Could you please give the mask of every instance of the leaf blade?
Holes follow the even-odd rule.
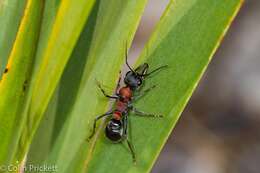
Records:
[[[27,2],[23,17],[11,52],[9,57],[7,66],[8,72],[4,74],[4,75],[0,84],[0,93],[1,97],[0,102],[0,113],[1,111],[0,120],[1,125],[0,136],[3,141],[0,145],[0,149],[1,153],[0,158],[0,163],[7,163],[11,161],[14,154],[14,150],[17,146],[17,142],[19,138],[20,131],[16,131],[17,127],[20,127],[21,123],[25,117],[20,115],[20,111],[22,111],[23,103],[27,93],[27,81],[29,81],[33,63],[35,51],[37,43],[40,25],[42,11],[43,5],[42,1],[29,0]]]
[[[161,65],[168,64],[170,67],[146,81],[146,87],[156,84],[159,86],[140,100],[136,102],[135,106],[147,112],[158,113],[163,113],[166,117],[162,120],[148,120],[136,117],[130,116],[133,122],[132,126],[133,142],[137,155],[137,165],[134,166],[131,159],[130,151],[124,147],[112,144],[105,139],[103,134],[99,136],[92,159],[87,171],[90,172],[112,172],[116,171],[121,172],[149,172],[154,162],[167,138],[179,117],[193,91],[206,68],[222,37],[239,8],[241,4],[239,0],[228,1],[217,1],[213,2],[208,0],[191,0],[179,1],[170,2],[170,3],[154,34],[148,44],[149,53],[147,57],[145,50],[139,60],[138,64],[147,60],[151,67],[155,68]]]
[[[22,113],[27,116],[27,121],[24,123],[25,127],[21,136],[20,142],[23,147],[23,151],[20,151],[21,155],[25,155],[28,150],[40,122],[47,108],[49,102],[58,84],[59,80],[76,42],[86,20],[95,1],[93,0],[84,1],[86,0],[74,1],[67,0],[61,1],[58,0],[54,1],[46,1],[50,3],[54,2],[58,4],[49,4],[54,15],[49,16],[45,13],[47,17],[49,17],[45,24],[47,31],[42,33],[48,37],[48,39],[42,38],[39,46],[39,50],[35,65],[28,98],[25,105],[25,111]],[[59,47],[57,50],[55,46]],[[55,13],[58,8],[57,14]]]
[[[25,5],[25,0],[12,0],[14,1],[1,0],[0,3],[0,24],[1,28],[0,33],[0,43],[2,43],[0,47],[0,78],[2,77],[2,73],[7,63],[7,60],[14,42],[15,38],[23,13]]]
[[[123,62],[125,50],[126,47],[121,45],[126,45],[127,40],[131,40],[136,29],[145,5],[147,1],[127,1],[127,3],[119,0],[114,1],[100,1],[100,6],[93,38],[95,39],[91,43],[90,52],[88,56],[88,60],[86,65],[77,100],[71,112],[70,119],[67,120],[64,126],[51,156],[48,161],[52,163],[55,162],[59,167],[61,172],[70,172],[70,170],[81,172],[84,170],[86,157],[88,152],[88,143],[85,142],[87,132],[85,123],[89,123],[96,111],[104,110],[106,104],[105,100],[96,99],[101,97],[99,91],[97,88],[96,83],[96,79],[106,85],[115,85],[118,77],[118,72],[120,71],[120,67]],[[73,150],[68,151],[69,148],[73,148]],[[66,158],[64,158],[65,150],[66,152]],[[70,162],[74,159],[73,163]],[[129,15],[130,12],[133,15]],[[105,74],[103,70],[107,72]],[[85,103],[90,103],[86,105]]]

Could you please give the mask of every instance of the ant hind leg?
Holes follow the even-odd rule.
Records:
[[[140,116],[147,117],[161,118],[164,116],[159,114],[148,113],[135,109],[137,108],[132,108],[132,110],[135,114]]]
[[[127,144],[132,156],[132,161],[133,159],[134,164],[136,164],[136,156],[134,151],[133,146],[131,142],[128,137],[128,118],[126,115],[123,120],[124,128],[124,136],[126,140]]]
[[[88,141],[94,136],[96,128],[96,125],[97,121],[106,116],[108,116],[112,114],[114,112],[112,111],[108,111],[110,112],[106,112],[106,113],[99,116],[95,118],[93,125],[93,128],[92,132],[88,138]]]

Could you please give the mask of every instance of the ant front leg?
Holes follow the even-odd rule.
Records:
[[[151,86],[153,87],[148,88],[143,91],[137,93],[137,94],[134,98],[134,100],[136,100],[143,96],[150,91],[156,87],[156,85]]]
[[[108,95],[105,91],[101,86],[101,84],[97,81],[96,81],[99,88],[105,97],[112,99],[118,99],[118,96],[112,96]]]
[[[108,111],[110,112],[106,112],[106,113],[95,118],[93,126],[93,129],[91,134],[88,138],[89,141],[93,136],[94,136],[96,128],[96,125],[97,121],[104,117],[112,114],[114,112],[112,111]]]
[[[136,156],[134,151],[133,146],[131,142],[128,137],[128,118],[126,114],[123,119],[124,136],[124,138],[125,138],[129,149],[131,153],[133,162],[136,164]]]
[[[137,115],[145,117],[151,117],[158,118],[162,118],[163,116],[163,115],[148,113],[144,112],[136,109],[137,108],[132,107],[132,111]]]
[[[121,78],[121,71],[119,71],[119,78],[117,82],[116,92],[115,90],[116,94],[117,93],[120,86]]]
[[[162,66],[161,66],[155,69],[148,73],[144,75],[145,77],[149,76],[154,73],[162,69],[163,68],[167,68],[168,66],[169,65],[164,65]]]

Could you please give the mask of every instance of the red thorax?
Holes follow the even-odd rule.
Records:
[[[128,87],[122,87],[121,89],[120,87],[119,94],[121,98],[118,101],[117,99],[116,106],[116,110],[113,114],[113,117],[118,120],[120,120],[122,118],[122,114],[127,111],[127,105],[130,100],[131,100],[132,96],[132,90]]]

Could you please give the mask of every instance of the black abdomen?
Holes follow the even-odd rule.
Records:
[[[107,137],[108,138],[112,141],[117,142],[121,141],[123,133],[123,129],[122,125],[123,127],[122,121],[114,119],[111,119],[108,123],[105,130],[105,133]]]

